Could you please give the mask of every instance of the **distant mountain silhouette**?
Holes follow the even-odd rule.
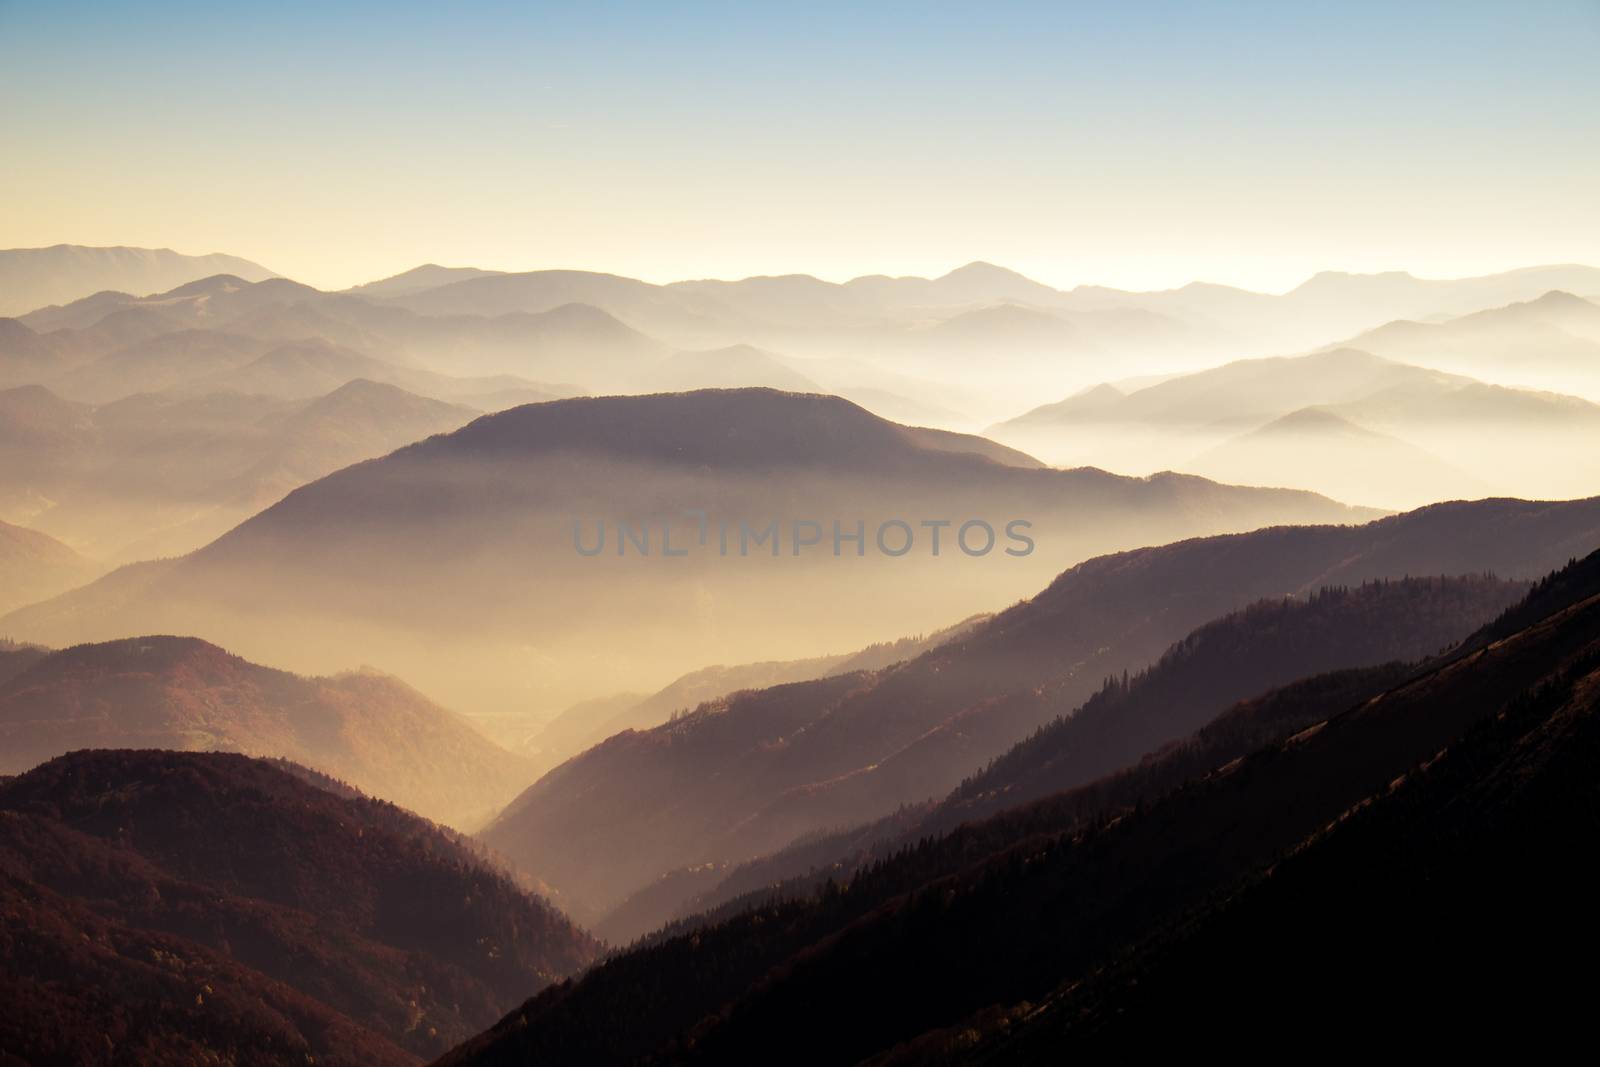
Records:
[[[66,755],[0,786],[0,894],[7,916],[0,945],[0,1027],[9,1054],[26,1062],[86,1062],[113,1053],[141,1063],[180,1063],[215,1058],[246,1062],[415,1063],[495,1020],[520,997],[588,964],[598,947],[543,901],[525,894],[462,839],[382,801],[370,800],[299,768],[224,754],[108,751]]]
[[[1586,855],[1572,845],[1595,832],[1593,767],[1600,645],[1600,554],[1539,585],[1505,623],[1372,694],[1352,677],[1307,679],[1289,700],[1258,705],[1235,729],[1263,731],[1251,750],[1217,764],[1200,759],[1182,784],[1124,793],[1112,778],[928,838],[804,899],[773,902],[611,958],[575,983],[549,990],[439,1061],[441,1066],[510,1064],[733,1063],[1034,1063],[1074,1052],[1169,1051],[1190,1038],[1233,1041],[1247,1028],[1281,1042],[1303,1037],[1305,1001],[1357,1004],[1328,1040],[1339,1049],[1416,1031],[1451,1049],[1486,1034],[1525,1040],[1527,1021],[1554,1006],[1553,1027],[1576,1040],[1585,1017],[1568,973],[1554,961],[1595,946]],[[1353,698],[1321,698],[1318,718],[1307,726],[1297,715],[1319,690]],[[1162,758],[1180,760],[1212,743],[1200,738]],[[1111,802],[1085,822],[1084,807],[1105,791]],[[1482,1022],[1457,1030],[1463,1004]]]
[[[542,698],[551,710],[619,688],[658,688],[690,663],[757,661],[806,653],[869,643],[964,617],[1035,590],[1065,564],[1106,549],[1279,522],[1357,521],[1373,515],[1304,493],[1237,489],[1192,478],[1121,479],[1095,471],[1055,471],[979,438],[898,426],[838,398],[738,389],[638,397],[581,398],[512,409],[306,486],[168,570],[143,594],[100,599],[109,582],[4,621],[16,635],[59,645],[127,633],[196,628],[253,656],[323,673],[345,665],[344,656],[402,667],[421,685],[458,706],[498,712]],[[898,558],[878,550],[876,530],[894,519],[912,528],[916,551]],[[652,524],[652,553],[618,552],[618,522]],[[537,695],[497,667],[538,648]],[[612,532],[602,555],[580,558],[574,543],[575,521],[591,534],[602,520]],[[1012,557],[1004,527],[1016,519],[1030,522],[1037,551]],[[814,521],[829,542],[795,555],[796,521]],[[777,521],[781,540],[751,549],[738,523],[760,530]],[[989,522],[996,543],[968,530],[970,555],[956,544],[959,524]],[[661,524],[670,522],[676,551],[695,545],[689,558],[662,557]],[[598,632],[632,645],[625,658],[608,656],[594,643]],[[859,520],[864,540],[832,550],[834,520],[845,536]],[[949,521],[938,557],[925,521]],[[706,539],[701,542],[689,508],[707,511]],[[716,523],[727,523],[730,550],[723,556]]]
[[[1259,485],[1303,485],[1336,497],[1384,507],[1416,506],[1442,499],[1472,499],[1488,495],[1490,486],[1422,449],[1401,440],[1363,428],[1329,410],[1312,407],[1293,412],[1211,449],[1181,464],[1183,470],[1234,484]]]
[[[1343,346],[1304,356],[1246,360],[1165,380],[1118,396],[1096,388],[1035,409],[986,431],[995,438],[1057,463],[1086,463],[1120,471],[1180,469],[1250,484],[1290,485],[1402,508],[1459,496],[1489,496],[1515,484],[1522,494],[1563,498],[1589,495],[1600,482],[1600,462],[1587,458],[1600,434],[1600,406],[1577,397],[1487,384],[1439,370],[1398,362]],[[1308,440],[1313,429],[1321,430],[1325,447]],[[1540,460],[1553,454],[1570,457],[1559,465]],[[1331,419],[1336,417],[1354,426],[1340,430]],[[1380,434],[1397,440],[1382,443],[1369,435]],[[1308,409],[1322,410],[1322,416],[1298,415]]]
[[[435,819],[469,828],[489,815],[529,781],[532,767],[479,735],[471,726],[393,677],[367,672],[311,679],[255,665],[196,638],[140,637],[52,652],[0,685],[0,773],[18,773],[63,753],[84,748],[163,748],[197,751],[217,750],[286,758],[311,766]]]
[[[497,275],[504,272],[483,270],[471,267],[445,267],[434,264],[426,264],[392,276],[352,287],[348,292],[360,295],[382,298],[400,296],[467,279]]]
[[[0,392],[0,515],[26,521],[110,561],[179,554],[205,543],[296,487],[348,464],[380,455],[434,433],[461,427],[479,412],[411,394],[391,385],[313,373],[312,379],[340,381],[328,395],[299,400],[241,393],[143,393],[96,407],[72,403],[37,385]],[[347,370],[371,369],[356,359]]]
[[[1503,384],[1593,394],[1600,386],[1600,305],[1562,291],[1551,291],[1533,300],[1477,311],[1441,322],[1394,321],[1354,337],[1349,344],[1393,358],[1472,375]]]
[[[277,277],[254,284],[232,275],[218,275],[146,297],[106,292],[63,306],[36,310],[0,334],[0,384],[44,383],[91,400],[114,399],[136,391],[192,385],[203,376],[241,368],[248,359],[185,363],[184,357],[206,343],[194,334],[226,334],[217,344],[246,338],[251,358],[281,347],[300,351],[313,344],[345,351],[345,362],[359,358],[368,364],[355,372],[446,398],[489,390],[470,381],[474,376],[516,374],[560,381],[579,376],[615,387],[665,347],[595,307],[568,303],[537,314],[425,317],[386,302],[325,292]],[[156,380],[142,384],[136,374],[146,368]],[[269,391],[282,391],[275,377],[266,379]],[[132,361],[117,350],[136,347]]]
[[[0,250],[0,311],[0,315],[16,315],[54,304],[64,304],[107,290],[139,294],[159,292],[198,278],[227,272],[256,282],[273,276],[271,271],[249,261],[226,255],[187,256],[165,249],[58,245],[46,248]]]

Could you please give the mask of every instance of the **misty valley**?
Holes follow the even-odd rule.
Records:
[[[1570,1057],[1590,1039],[1600,928],[1600,434],[1600,4],[1391,3],[870,5],[109,3],[0,5],[0,1062],[0,1067],[967,1067],[1416,1053],[1449,1063],[1505,1048],[1534,1063]]]

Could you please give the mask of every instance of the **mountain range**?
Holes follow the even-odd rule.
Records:
[[[216,254],[197,256],[183,255],[167,249],[58,245],[45,248],[0,250],[0,315],[16,315],[51,305],[69,303],[102,291],[146,293],[163,291],[200,278],[226,273],[257,282],[275,276],[270,270],[238,257]]]
[[[1517,604],[1454,647],[1409,668],[1315,676],[1214,719],[1211,728],[1139,768],[1142,782],[1107,778],[926,838],[799,899],[780,899],[643,944],[606,960],[575,982],[547,990],[440,1060],[441,1066],[552,1063],[1018,1063],[1127,1048],[1168,1052],[1194,1034],[1221,1041],[1254,1026],[1277,1042],[1304,1033],[1306,992],[1352,1004],[1399,1028],[1447,1026],[1464,1003],[1484,1016],[1471,1037],[1524,1038],[1527,1019],[1555,1007],[1554,1029],[1576,1035],[1582,1015],[1567,976],[1538,967],[1557,942],[1586,952],[1594,942],[1586,862],[1569,844],[1594,832],[1592,756],[1600,663],[1600,553],[1553,573]],[[1395,959],[1395,944],[1419,945],[1417,956]],[[1353,1035],[1330,1035],[1333,1047],[1349,1047]]]
[[[419,439],[463,426],[479,414],[478,410],[408,393],[393,385],[356,378],[309,399],[232,391],[142,393],[99,405],[67,400],[38,385],[0,391],[0,516],[35,527],[96,558],[112,562],[177,555],[204,544],[297,487],[351,463],[381,455]]]
[[[1522,493],[1563,499],[1590,493],[1600,470],[1588,457],[1600,429],[1600,406],[1578,397],[1489,384],[1436,369],[1399,362],[1356,348],[1332,348],[1302,356],[1244,360],[1125,391],[1105,383],[991,427],[987,435],[1057,463],[1092,464],[1129,473],[1175,468],[1242,484],[1303,486],[1353,502],[1403,508],[1455,497],[1473,498],[1505,492],[1513,484]],[[1536,456],[1568,456],[1562,464],[1539,463]]]
[[[1108,550],[1273,523],[1362,521],[1374,514],[1306,493],[1232,488],[1191,477],[1120,478],[1092,470],[1057,471],[982,438],[898,426],[837,398],[756,389],[633,397],[582,398],[516,407],[305,485],[210,544],[179,560],[122,569],[81,590],[5,617],[0,626],[14,636],[57,646],[136,633],[197,631],[255,658],[324,674],[357,660],[396,668],[452,705],[494,712],[535,702],[554,712],[576,700],[629,688],[652,690],[682,673],[686,663],[753,662],[810,653],[861,645],[946,624],[1027,594],[1074,561]],[[650,555],[621,543],[620,524],[649,528]],[[603,523],[611,534],[601,555],[579,555],[577,526],[587,546]],[[1034,543],[1031,552],[1005,531],[1015,521]],[[629,655],[615,657],[593,639],[601,632]],[[836,521],[842,538],[861,524],[861,540],[832,545]],[[664,526],[675,545],[686,557],[662,556]],[[689,508],[706,513],[705,540]]]
[[[697,368],[682,360],[656,374],[653,364],[674,351],[719,351],[743,345],[778,353],[822,371],[830,360],[871,364],[900,379],[880,409],[892,417],[944,408],[952,386],[965,395],[948,428],[966,429],[994,421],[1044,392],[1092,385],[1115,366],[1118,378],[1156,371],[1195,370],[1233,358],[1311,349],[1403,318],[1422,322],[1529,302],[1550,305],[1552,289],[1583,296],[1600,293],[1600,270],[1556,265],[1459,280],[1425,280],[1398,273],[1372,275],[1321,274],[1286,294],[1272,295],[1201,283],[1162,292],[1135,293],[1091,286],[1059,291],[992,264],[975,262],[936,279],[865,277],[839,284],[799,275],[657,285],[606,273],[554,270],[515,273],[429,265],[333,294],[245,269],[185,279],[180,288],[164,290],[130,278],[127,286],[102,286],[21,316],[33,339],[0,328],[0,384],[53,384],[40,372],[110,344],[152,340],[183,325],[279,342],[319,339],[395,363],[465,377],[505,374],[603,392],[660,389],[661,375],[680,376],[673,388],[779,383],[748,377],[728,383],[726,360]],[[1585,328],[1549,306],[1531,338],[1581,340]],[[1470,371],[1491,381],[1526,385],[1498,358]],[[812,376],[820,387],[876,407],[880,399],[851,390],[847,380]],[[115,250],[78,249],[74,254],[92,258]]]
[[[975,626],[970,632],[897,666],[733,695],[654,729],[616,735],[544,775],[483,831],[484,839],[518,865],[561,890],[570,907],[585,918],[616,908],[631,894],[676,869],[732,864],[775,851],[807,835],[857,824],[949,792],[977,767],[1092,695],[1107,676],[1144,667],[1193,629],[1264,597],[1307,596],[1326,586],[1413,575],[1491,573],[1528,579],[1600,542],[1600,499],[1562,504],[1495,501],[1437,506],[1359,526],[1279,527],[1109,555],[1071,567],[1035,596]],[[1414,654],[1449,639],[1448,628],[1501,606],[1504,592],[1488,590],[1478,605],[1412,628],[1423,644],[1394,648]],[[685,895],[705,888],[684,882]]]

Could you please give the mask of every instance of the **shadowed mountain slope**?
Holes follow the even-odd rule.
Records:
[[[1562,504],[1487,501],[1433,507],[1357,527],[1283,527],[1098,557],[1063,573],[1043,592],[912,661],[881,671],[736,695],[653,730],[614,737],[542,777],[484,832],[493,846],[584,904],[600,907],[676,868],[751,859],[813,832],[856,824],[948,792],[974,769],[1093,694],[1107,676],[1142,668],[1190,630],[1262,598],[1311,593],[1322,587],[1410,575],[1481,573],[1527,578],[1600,543],[1600,500]],[[1448,641],[1448,631],[1420,629]]]
[[[3,924],[4,980],[18,996],[4,998],[0,1024],[19,1042],[6,1049],[27,1059],[57,1048],[108,1040],[149,1063],[242,1045],[243,1062],[284,1062],[303,1053],[336,1062],[414,1062],[494,1019],[530,986],[542,986],[589,963],[597,946],[545,903],[524,893],[460,839],[387,803],[318,787],[315,776],[235,755],[132,751],[71,753],[0,785],[0,882],[9,904]],[[96,987],[96,979],[115,979],[116,1001]],[[67,1023],[60,1032],[38,1023],[53,1016]],[[36,1013],[25,1031],[21,1012]]]
[[[853,870],[931,835],[1111,774],[1117,785],[1091,794],[1105,811],[1108,795],[1130,804],[1137,789],[1149,796],[1195,772],[1195,758],[1166,759],[1167,749],[1198,729],[1205,757],[1222,763],[1271,737],[1244,724],[1260,717],[1259,709],[1241,708],[1206,725],[1224,709],[1302,677],[1338,672],[1328,690],[1301,689],[1297,696],[1309,707],[1348,697],[1347,679],[1363,684],[1370,674],[1392,685],[1396,669],[1366,669],[1421,660],[1458,641],[1522,595],[1527,585],[1484,577],[1402,579],[1320,589],[1307,598],[1264,600],[1200,627],[1173,644],[1146,670],[1109,679],[1081,706],[1064,703],[1061,696],[1075,687],[1049,684],[999,698],[1013,718],[1041,720],[1052,706],[1059,710],[1039,730],[966,779],[943,800],[924,809],[904,808],[877,822],[840,834],[811,838],[730,871],[713,887],[675,902],[678,917],[706,910],[718,916],[746,900],[808,894],[829,877],[848,878]],[[659,892],[653,909],[634,905],[635,924],[621,929],[613,916],[601,926],[612,936],[637,936],[672,915]],[[1308,724],[1274,708],[1271,718],[1297,729]],[[940,743],[936,734],[920,743]]]

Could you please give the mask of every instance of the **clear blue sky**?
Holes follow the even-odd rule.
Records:
[[[47,4],[0,1],[0,246],[116,242],[236,253],[320,285],[343,285],[429,261],[510,268],[585,267],[660,279],[805,271],[836,279],[867,272],[936,273],[976,257],[1001,262],[1062,286],[1090,280],[1146,288],[1203,277],[1273,290],[1323,268],[1462,274],[1553,261],[1600,260],[1600,0],[1479,3],[781,4]]]

